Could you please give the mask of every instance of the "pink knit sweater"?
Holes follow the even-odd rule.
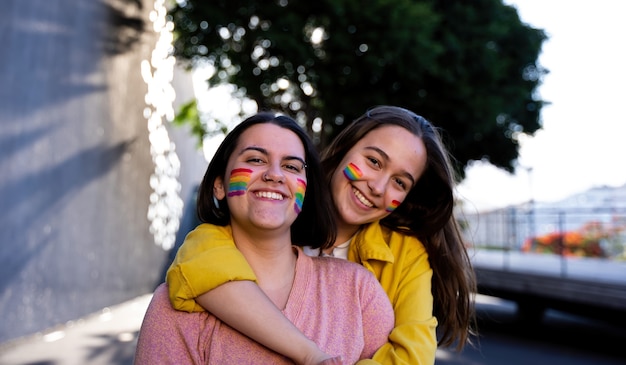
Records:
[[[378,348],[388,341],[387,337],[394,325],[394,315],[389,300],[374,276],[360,265],[341,259],[323,257],[308,257],[299,249],[294,282],[284,313],[306,336],[315,341],[322,350],[333,355],[342,355],[346,364],[356,363],[359,359],[370,358]],[[170,303],[166,284],[161,284],[155,291],[141,327],[135,358],[135,365],[179,364],[294,364],[290,360],[262,346],[236,331],[206,312],[191,313],[174,310]]]

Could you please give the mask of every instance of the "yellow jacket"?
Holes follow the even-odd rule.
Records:
[[[243,255],[237,248],[234,243],[230,226],[223,227],[209,224],[201,224],[188,234],[178,251],[166,274],[166,280],[169,286],[170,301],[175,309],[190,312],[202,312],[206,310],[195,302],[195,298],[204,293],[209,291],[226,282],[240,280],[251,280],[256,282],[256,276]]]
[[[413,365],[434,364],[437,345],[436,332],[437,320],[433,315],[433,297],[431,289],[432,270],[428,261],[428,255],[422,243],[416,238],[392,231],[375,222],[362,229],[353,239],[348,252],[348,260],[361,264],[375,275],[390,299],[395,315],[395,326],[389,337],[389,341],[376,352],[372,360],[360,360],[358,365],[373,364],[400,364]]]
[[[434,364],[437,345],[436,334],[437,321],[433,314],[433,298],[431,290],[432,271],[425,248],[418,239],[388,230],[376,222],[363,228],[353,239],[348,252],[348,259],[361,264],[376,276],[391,301],[395,315],[395,327],[389,336],[389,341],[379,349],[371,360],[361,360],[356,364],[361,365],[387,364],[391,365],[402,364],[413,365]],[[201,224],[187,236],[168,271],[166,279],[169,285],[170,299],[176,309],[190,312],[205,310],[193,300],[197,296],[231,280],[249,280],[256,281],[256,277],[243,256],[234,245],[230,228]]]

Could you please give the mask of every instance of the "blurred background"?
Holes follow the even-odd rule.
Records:
[[[481,335],[477,345],[459,354],[443,349],[437,355],[440,364],[525,364],[529,363],[606,364],[626,363],[618,348],[626,339],[626,170],[623,166],[625,123],[621,107],[626,79],[622,16],[626,7],[620,0],[554,2],[483,0],[468,4],[421,0],[393,3],[373,0],[364,4],[344,1],[256,3],[146,0],[6,0],[0,19],[0,39],[4,48],[0,61],[0,364],[131,364],[137,332],[152,290],[158,285],[184,235],[195,225],[194,193],[214,149],[228,130],[254,111],[269,108],[295,115],[321,148],[350,121],[375,104],[396,104],[420,113],[442,129],[459,171],[457,220],[462,224],[479,279],[478,307]]]
[[[176,98],[194,97],[190,77],[180,69],[174,70],[174,60],[168,52],[170,40],[161,36],[164,21],[153,23],[165,9],[152,1],[30,1],[8,1],[1,15],[0,35],[4,49],[0,58],[0,151],[0,243],[0,343],[37,333],[151,292],[160,283],[182,220],[184,204],[206,169],[206,161],[189,132],[182,128],[171,128],[168,120],[174,113]]]

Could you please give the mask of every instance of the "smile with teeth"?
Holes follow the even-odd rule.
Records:
[[[359,201],[364,205],[368,207],[373,207],[374,205],[374,204],[363,196],[357,189],[353,188],[353,192]]]
[[[260,198],[264,198],[274,200],[283,200],[283,195],[279,194],[280,193],[273,192],[259,191],[261,192],[256,192],[255,195]]]

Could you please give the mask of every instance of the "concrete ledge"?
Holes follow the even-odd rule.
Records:
[[[509,300],[516,302],[520,319],[525,322],[534,323],[541,320],[546,309],[554,309],[569,313],[626,325],[626,286],[620,283],[564,278],[556,276],[519,272],[508,271],[499,269],[475,267],[478,284],[478,293]]]

